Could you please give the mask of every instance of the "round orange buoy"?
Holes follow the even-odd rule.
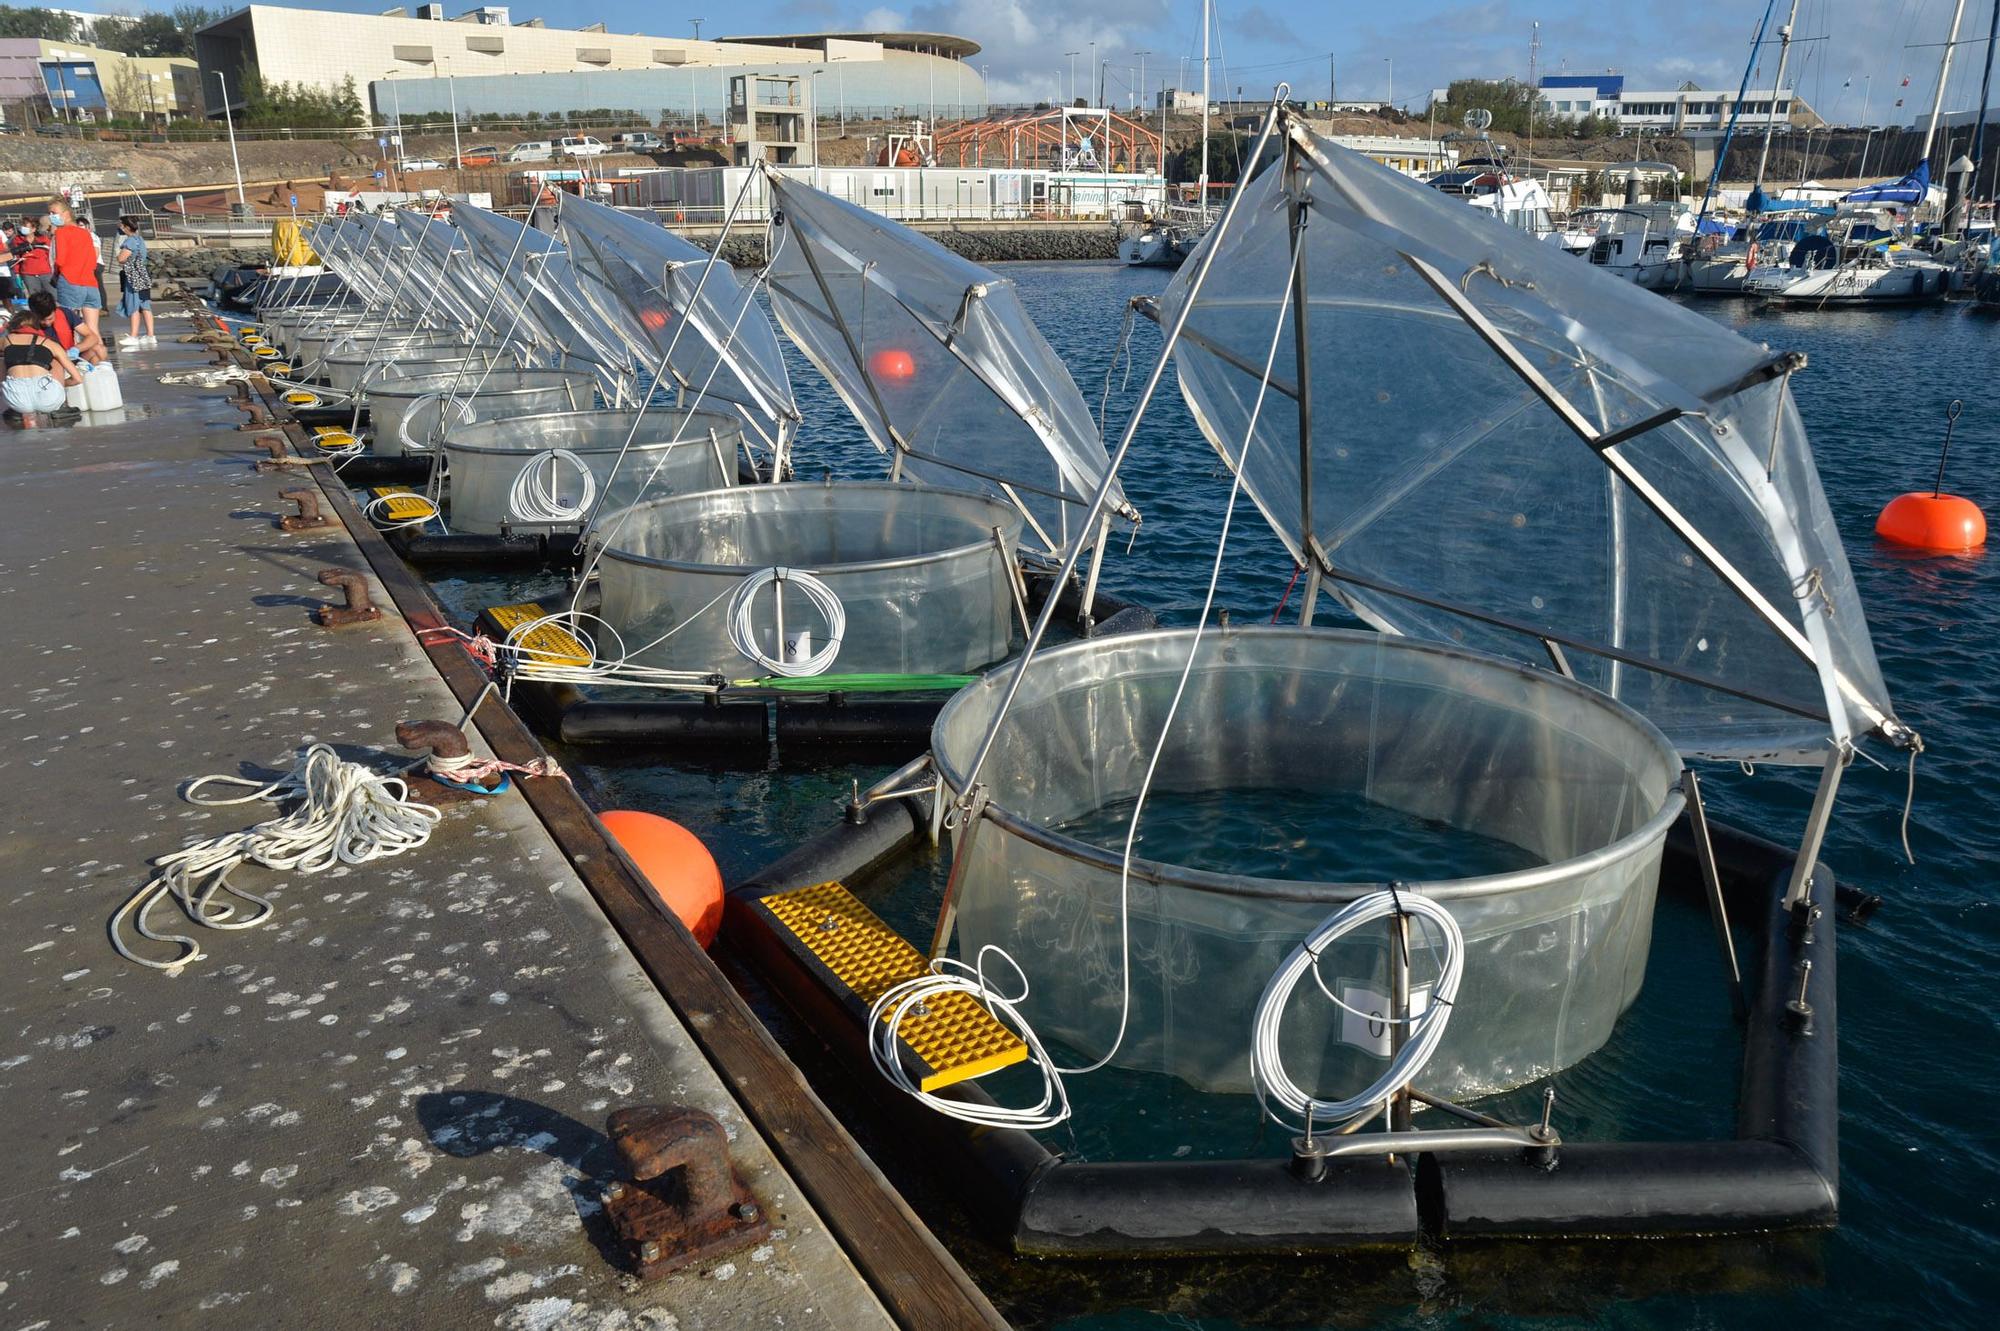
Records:
[[[912,379],[917,371],[914,359],[907,350],[892,348],[875,353],[870,359],[869,364],[872,373],[879,379],[898,382]]]
[[[621,810],[602,813],[599,818],[611,836],[639,868],[658,897],[676,915],[704,948],[712,944],[723,919],[724,891],[720,871],[706,847],[691,832],[664,817],[640,811]]]
[[[1921,549],[1948,552],[1966,552],[1983,546],[1986,539],[1986,519],[1979,507],[1962,496],[1916,492],[1900,495],[1880,513],[1875,529],[1878,536],[1891,543]]]

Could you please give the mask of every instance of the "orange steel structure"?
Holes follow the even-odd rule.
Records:
[[[1049,110],[997,114],[980,119],[955,122],[934,131],[934,147],[939,165],[1032,168],[1067,171],[1159,172],[1163,158],[1162,133],[1105,108],[1058,107]]]

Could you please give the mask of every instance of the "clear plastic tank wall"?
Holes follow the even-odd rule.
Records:
[[[981,495],[894,483],[764,485],[646,502],[601,523],[606,549],[600,564],[603,615],[634,649],[685,623],[685,627],[636,658],[661,668],[762,672],[731,646],[727,623],[730,595],[746,576],[778,565],[809,571],[826,583],[842,601],[847,625],[832,672],[952,673],[982,668],[1008,655],[1018,618],[1010,585],[1022,519],[1012,506]],[[823,624],[795,591],[786,604],[810,620],[816,646],[823,645]],[[760,617],[765,651],[776,657],[774,618],[767,609]]]
[[[378,346],[403,341],[414,343],[463,343],[465,339],[461,333],[429,329],[413,330],[407,320],[388,320],[376,315],[358,322],[313,323],[300,326],[296,340],[295,354],[302,361],[308,363],[324,360],[333,355],[364,353]]]
[[[449,522],[454,531],[491,534],[509,530],[542,530],[515,518],[510,499],[515,481],[539,454],[559,447],[577,455],[591,471],[600,494],[600,512],[614,514],[644,495],[684,495],[733,485],[741,439],[741,424],[735,416],[673,408],[648,408],[633,434],[634,410],[591,411],[517,417],[451,427],[442,444],[451,480]],[[574,502],[581,489],[573,467],[558,463],[560,494]],[[629,436],[632,445],[619,462]]]
[[[550,412],[588,410],[595,402],[596,379],[585,371],[523,370],[493,362],[488,354],[455,360],[412,361],[401,368],[414,372],[371,379],[365,388],[373,432],[372,451],[379,456],[396,456],[426,450],[439,435],[440,417],[446,412],[445,395],[457,394],[449,411],[451,423],[465,423]]]
[[[1646,965],[1663,838],[1681,808],[1678,755],[1638,713],[1554,674],[1447,647],[1366,632],[1255,628],[1207,635],[1154,784],[1155,793],[1241,791],[1251,820],[1260,790],[1325,791],[1511,843],[1546,866],[1493,876],[1410,884],[1449,908],[1468,939],[1463,982],[1442,1044],[1418,1086],[1462,1098],[1519,1086],[1597,1050],[1639,990]],[[957,946],[968,961],[987,943],[1005,947],[1033,987],[1023,1010],[1038,1032],[1094,1060],[1108,1050],[1120,1017],[1120,853],[1048,830],[1136,794],[1192,640],[1185,630],[1076,643],[1037,656],[980,777],[993,798],[961,879]],[[1247,1092],[1253,1014],[1266,981],[1310,928],[1344,903],[1383,886],[1254,878],[1135,859],[1131,885],[1131,1020],[1115,1064],[1169,1074],[1208,1091]],[[1282,1049],[1293,1080],[1330,1098],[1356,1091],[1380,1073],[1385,1055],[1343,1040],[1342,1013],[1313,984],[1301,985],[1286,1011]],[[960,786],[1009,672],[1002,670],[957,695],[937,720],[933,747],[948,786]],[[1353,935],[1324,952],[1319,968],[1326,985],[1387,994],[1387,930]],[[1437,970],[1415,930],[1413,972],[1418,984]]]
[[[385,381],[450,371],[463,366],[482,366],[503,362],[518,363],[514,354],[494,345],[474,347],[458,339],[431,339],[419,337],[402,340],[364,341],[352,351],[340,351],[328,357],[321,366],[321,375],[331,387],[343,392],[360,392],[365,399],[369,390]]]

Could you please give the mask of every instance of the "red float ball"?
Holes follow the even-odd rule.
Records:
[[[915,377],[916,367],[914,359],[907,350],[892,348],[877,352],[869,359],[870,371],[878,379],[893,382],[907,381]]]
[[[1875,533],[1885,541],[1912,548],[1945,552],[1963,553],[1983,546],[1986,539],[1986,519],[1978,506],[1961,496],[1917,492],[1902,495],[1891,502],[1878,517]]]
[[[710,852],[691,832],[668,819],[647,812],[619,810],[598,815],[608,833],[644,875],[654,892],[705,949],[712,943],[722,923],[724,908],[723,878]]]

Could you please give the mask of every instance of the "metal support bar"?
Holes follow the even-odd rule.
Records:
[[[1688,807],[1696,858],[1705,886],[1710,915],[1727,978],[1727,985],[1733,1013],[1739,1023],[1748,1019],[1748,1006],[1727,913],[1727,909],[1697,775],[1691,767],[1683,771],[1682,784]]]
[[[1529,1128],[1480,1126],[1468,1128],[1430,1131],[1382,1132],[1341,1136],[1327,1135],[1313,1138],[1312,1153],[1320,1158],[1336,1158],[1367,1155],[1411,1156],[1430,1153],[1516,1149],[1543,1149],[1561,1143],[1552,1131],[1550,1141],[1538,1141]]]
[[[1842,774],[1851,757],[1852,749],[1844,744],[1835,744],[1829,752],[1808,817],[1804,836],[1785,898],[1786,908],[1795,908],[1806,899],[1815,863],[1824,839]]]
[[[1296,398],[1298,441],[1300,508],[1300,540],[1303,545],[1314,538],[1312,495],[1312,459],[1313,429],[1309,312],[1306,265],[1301,250],[1309,217],[1309,204],[1302,196],[1306,172],[1287,138],[1285,161],[1291,268],[1293,343],[1298,391]]]
[[[1576,677],[1560,644],[1544,636],[1541,641],[1551,660],[1553,666],[1563,677],[1574,680]]]
[[[945,955],[955,923],[957,898],[974,843],[983,820],[983,811],[989,801],[984,785],[975,785],[960,802],[961,834],[953,849],[951,866],[942,897],[928,957],[934,963]],[[940,809],[945,803],[941,786],[938,804]]]
[[[1412,1011],[1409,917],[1399,909],[1387,919],[1390,941],[1390,1055],[1392,1062],[1408,1042]],[[1393,1133],[1405,1133],[1411,1131],[1413,1112],[1408,1085],[1393,1092],[1389,1105],[1388,1126]]]

